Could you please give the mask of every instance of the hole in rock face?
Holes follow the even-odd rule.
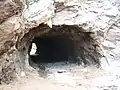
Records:
[[[35,37],[32,42],[31,45],[34,43],[36,46],[36,50],[34,54],[32,55],[30,55],[32,61],[37,64],[42,63],[52,63],[56,62],[67,61],[71,58],[74,58],[75,54],[74,48],[74,44],[73,40],[72,40],[67,37],[59,35],[44,35],[40,37]],[[29,47],[32,48],[32,47],[33,46]]]
[[[51,28],[50,28],[45,25],[40,25],[37,27],[32,29],[27,33],[24,36],[16,46],[16,47],[18,50],[20,59],[22,64],[21,63],[21,67],[25,67],[24,68],[28,67],[29,65],[39,71],[40,69],[44,69],[45,70],[48,64],[46,63],[50,63],[55,65],[58,64],[54,62],[62,62],[60,63],[59,63],[63,68],[63,63],[68,65],[72,63],[72,64],[86,66],[93,65],[100,66],[100,59],[102,56],[100,50],[99,44],[96,39],[97,38],[92,37],[93,32],[83,32],[85,31],[81,28],[75,25],[66,25],[54,26]],[[26,66],[27,64],[28,66]]]

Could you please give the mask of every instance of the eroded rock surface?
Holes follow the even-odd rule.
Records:
[[[76,25],[84,30],[83,32],[90,32],[95,33],[90,36],[95,39],[96,39],[104,57],[100,60],[102,64],[104,66],[102,62],[107,60],[110,65],[114,66],[112,62],[110,61],[114,61],[114,63],[119,62],[120,52],[119,54],[120,34],[120,19],[119,21],[120,15],[119,6],[120,2],[116,0],[112,1],[113,0],[84,0],[86,1],[80,0],[48,0],[47,2],[44,0],[1,0],[0,3],[0,83],[8,83],[22,70],[22,66],[24,67],[27,56],[29,45],[31,41],[34,37],[39,35],[39,36],[50,31],[52,27],[52,25]],[[48,24],[44,25],[40,23]]]

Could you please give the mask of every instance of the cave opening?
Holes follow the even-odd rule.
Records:
[[[67,37],[60,35],[50,35],[46,34],[39,37],[35,37],[32,41],[31,44],[30,49],[32,49],[33,42],[36,46],[36,52],[35,50],[34,54],[30,55],[30,57],[32,61],[33,62],[37,64],[44,63],[51,63],[60,62],[62,61],[69,62],[69,60],[72,60],[75,56],[74,41]]]
[[[30,68],[34,68],[36,71],[41,72],[41,70],[45,71],[49,67],[56,65],[57,66],[58,64],[62,66],[63,68],[63,65],[68,65],[83,66],[85,67],[91,65],[95,65],[99,67],[100,65],[100,59],[102,56],[100,50],[99,44],[96,39],[95,40],[92,36],[92,34],[95,34],[91,32],[84,32],[84,29],[80,28],[79,26],[73,25],[68,25],[52,26],[52,28],[50,28],[45,25],[40,25],[40,26],[30,29],[28,33],[26,33],[16,46],[17,50],[18,49],[20,61],[20,67],[24,70],[33,70]],[[51,65],[52,66],[47,66],[47,65]],[[32,54],[31,52],[32,50]]]

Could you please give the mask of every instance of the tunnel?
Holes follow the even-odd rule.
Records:
[[[46,68],[45,64],[46,65],[50,64],[63,63],[66,65],[69,65],[74,64],[79,66],[83,66],[85,67],[91,65],[100,66],[100,60],[99,60],[102,56],[100,49],[101,51],[101,49],[98,42],[92,37],[93,33],[89,32],[84,32],[84,29],[81,28],[75,25],[70,25],[54,26],[51,28],[50,28],[43,24],[37,27],[33,28],[27,33],[26,33],[16,46],[16,47],[18,50],[21,63],[21,67],[24,67],[27,71],[27,67],[32,67],[39,72],[42,68],[45,70],[44,67]],[[36,48],[34,54],[31,55],[30,53],[32,50],[33,44],[35,44]]]
[[[37,48],[35,54],[36,55],[30,55],[31,60],[35,63],[37,64],[44,63],[51,63],[64,61],[68,62],[67,61],[74,59],[75,56],[74,41],[70,39],[67,37],[60,35],[42,35],[44,36],[36,37],[32,40],[31,44],[32,45],[32,43],[35,43]],[[32,46],[30,46],[30,50],[31,48]]]

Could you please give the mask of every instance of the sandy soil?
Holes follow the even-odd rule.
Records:
[[[6,85],[0,86],[0,90],[120,90],[120,78],[119,67],[117,66],[119,68],[112,67],[112,66],[106,69],[107,70],[99,69],[98,69],[94,67],[88,67],[84,68],[75,64],[71,64],[67,65],[63,62],[59,63],[51,64],[46,64],[47,77],[43,79],[44,78],[40,78],[38,75],[31,73],[27,73],[29,74],[25,77],[21,78],[20,77],[18,81],[13,83],[10,85]]]

